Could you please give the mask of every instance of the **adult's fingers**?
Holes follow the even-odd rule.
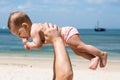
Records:
[[[40,24],[45,27],[47,31],[49,29],[50,30],[55,29],[53,30],[58,30],[58,26],[56,25],[54,25],[50,23],[43,23],[45,24]]]
[[[52,24],[50,22],[48,25],[50,30],[54,28]]]
[[[47,24],[49,23],[45,23],[43,24],[47,27],[45,28],[49,28],[51,27]]]
[[[54,30],[57,30],[58,32],[58,26],[57,25],[53,25]]]

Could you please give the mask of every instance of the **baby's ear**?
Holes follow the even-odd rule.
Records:
[[[30,26],[26,23],[22,23],[22,27],[27,28]]]

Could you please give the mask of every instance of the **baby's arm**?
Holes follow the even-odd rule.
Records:
[[[31,34],[32,41],[33,42],[31,42],[26,39],[22,39],[22,40],[24,44],[25,49],[27,50],[31,49],[35,49],[36,50],[41,48],[43,43],[42,42],[38,31],[34,31],[32,35]]]
[[[26,50],[30,50],[30,48],[25,44],[29,41],[25,38],[22,38],[22,41],[24,45],[24,47]]]

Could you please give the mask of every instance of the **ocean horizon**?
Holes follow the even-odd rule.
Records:
[[[115,60],[120,61],[120,29],[108,29],[104,32],[96,32],[92,29],[78,29],[78,32],[79,30],[81,40],[88,44],[92,45],[104,51],[107,51],[108,52],[109,60]],[[10,33],[8,29],[0,29],[0,57],[14,57],[12,56],[19,57],[40,57],[45,56],[49,57],[53,56],[53,48],[50,44],[50,46],[45,46],[43,47],[39,50],[34,50],[26,51],[23,47],[23,45],[21,39],[18,38]],[[77,54],[76,56],[73,51],[67,46],[67,48],[66,46],[68,53],[69,51],[69,55],[76,58]],[[79,58],[78,56],[77,58]],[[80,58],[81,60],[81,57]]]

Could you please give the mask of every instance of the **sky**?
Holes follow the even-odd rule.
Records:
[[[29,15],[33,23],[43,23],[47,22],[50,23],[55,24],[61,27],[68,26],[73,26],[77,28],[83,28],[87,29],[90,28],[94,28],[97,22],[98,21],[99,21],[99,25],[102,27],[110,29],[113,28],[117,29],[119,28],[120,30],[120,0],[0,0],[0,28],[7,28],[7,23],[10,12],[11,13],[15,11],[22,11]]]

